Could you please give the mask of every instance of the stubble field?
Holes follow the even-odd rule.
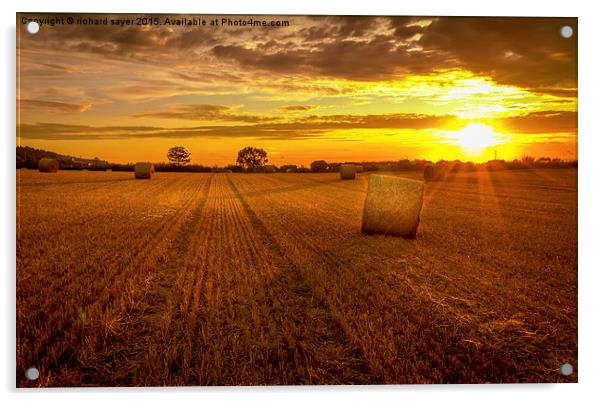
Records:
[[[133,180],[133,173],[61,171],[55,175],[26,170],[17,171],[17,334],[17,386],[101,386],[424,383],[577,382],[577,173],[574,169],[464,173],[455,175],[450,181],[427,183],[419,236],[414,240],[359,233],[368,175],[364,174],[354,181],[341,181],[336,174],[249,174],[159,173],[151,180]],[[41,371],[36,382],[27,381],[23,372],[32,365]],[[572,377],[560,376],[559,365],[569,362],[576,368]],[[419,173],[407,173],[407,177],[420,179]]]

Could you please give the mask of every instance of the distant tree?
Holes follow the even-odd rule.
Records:
[[[288,164],[290,165],[282,165],[279,169],[280,172],[296,172],[297,170],[297,166],[293,164]]]
[[[411,163],[408,159],[398,160],[396,167],[397,170],[402,171],[410,170],[413,167]]]
[[[326,172],[329,166],[328,163],[324,160],[316,160],[318,161],[313,161],[310,165],[311,171],[314,172]]]
[[[534,163],[535,159],[534,157],[530,156],[523,156],[521,159],[521,161],[523,164],[530,165]]]
[[[267,153],[264,149],[252,147],[246,147],[239,151],[237,156],[236,164],[245,168],[253,170],[257,170],[264,166],[268,161]]]
[[[180,146],[176,146],[169,149],[167,155],[168,160],[173,163],[177,166],[182,166],[188,164],[190,161],[190,153],[184,147]]]

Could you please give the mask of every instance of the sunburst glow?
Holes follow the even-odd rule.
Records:
[[[503,144],[509,141],[509,138],[505,135],[494,131],[492,126],[482,123],[469,123],[463,128],[454,132],[450,132],[447,136],[449,142],[460,147],[463,152],[468,155],[475,156],[481,155],[485,149],[494,146]]]

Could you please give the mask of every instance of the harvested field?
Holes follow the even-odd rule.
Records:
[[[426,183],[421,221],[416,239],[361,234],[362,213],[369,174],[358,175],[355,180],[340,180],[339,174],[286,174],[156,173],[151,180],[135,180],[131,172],[93,172],[61,171],[51,175],[32,170],[17,170],[17,386],[105,386],[421,383],[577,382],[577,173],[576,169],[464,173],[451,175],[447,181]],[[41,371],[39,381],[27,382],[23,372],[33,365]],[[559,375],[559,365],[569,362],[576,368],[572,377]],[[422,180],[422,171],[400,176]]]

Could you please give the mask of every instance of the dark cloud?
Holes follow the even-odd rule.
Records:
[[[286,112],[301,112],[313,110],[317,108],[319,106],[311,105],[291,105],[287,106],[283,106],[278,108],[279,111]]]
[[[540,134],[551,133],[577,133],[578,121],[578,116],[577,112],[567,111],[541,111],[539,112],[533,112],[519,116],[508,117],[494,120],[502,127],[504,132],[511,133]]]
[[[248,114],[234,113],[233,108],[229,106],[208,104],[198,104],[196,105],[181,105],[170,110],[137,114],[132,117],[137,118],[176,119],[207,121],[235,121],[253,123],[269,121],[273,121],[275,117],[263,116]]]
[[[307,59],[308,51],[289,51],[285,50],[269,53],[256,49],[254,50],[245,48],[241,45],[216,45],[212,50],[214,55],[221,58],[237,61],[241,66],[245,66],[263,69],[268,71],[284,73],[293,73],[302,71],[308,67],[308,63]]]
[[[426,30],[418,43],[427,51],[433,51],[449,56],[457,66],[465,68],[477,74],[484,74],[490,76],[500,83],[514,85],[527,88],[564,88],[575,89],[577,85],[577,18],[553,18],[453,17],[437,18]],[[565,25],[571,25],[574,29],[575,35],[569,39],[565,39],[560,36],[560,29]]]
[[[132,133],[154,132],[163,130],[163,128],[144,126],[106,126],[96,127],[87,125],[71,124],[47,123],[36,123],[32,124],[26,123],[17,125],[17,137],[29,139],[60,140],[78,140],[111,139],[126,138]]]
[[[378,28],[378,23],[387,25],[387,19],[383,19],[378,17],[360,16],[311,16],[306,18],[310,26],[300,28],[297,32],[284,37],[285,39],[298,38],[302,39],[305,43],[329,41],[352,38],[363,38],[372,34],[375,29]]]
[[[152,63],[167,58],[175,52],[183,50],[191,51],[196,48],[217,43],[212,32],[204,27],[188,27],[180,29],[175,29],[161,25],[148,27],[143,25],[113,26],[109,23],[108,25],[96,25],[92,24],[83,26],[76,24],[68,25],[42,26],[42,35],[21,35],[18,46],[29,49],[48,50],[97,54],[114,59],[126,59]],[[134,20],[138,17],[150,17],[146,15],[126,14],[72,14],[74,18],[92,19],[123,20],[130,19]],[[56,14],[38,13],[34,14],[25,13],[21,14],[30,18],[56,17]],[[70,14],[59,14],[65,18]],[[166,17],[161,15],[161,19]]]
[[[341,40],[329,43],[322,43],[317,49],[311,48],[303,48],[291,50],[284,49],[270,52],[265,52],[260,49],[249,49],[239,45],[216,45],[212,50],[217,57],[234,61],[242,66],[256,68],[268,71],[286,74],[299,74],[308,76],[315,75],[324,77],[341,78],[364,81],[381,80],[400,78],[411,72],[428,72],[441,60],[435,55],[408,51],[408,46],[395,43],[390,36],[378,35],[371,39],[363,41],[349,40]]]
[[[249,125],[221,126],[211,125],[181,128],[170,128],[147,126],[116,126],[98,127],[83,125],[55,124],[48,123],[22,124],[18,127],[18,137],[30,139],[70,140],[130,139],[134,138],[207,137],[215,138],[226,137],[248,137],[278,139],[300,139],[322,135],[334,130],[363,128],[368,129],[415,129],[438,128],[458,120],[452,116],[434,116],[414,114],[385,114],[383,115],[337,115],[319,116],[313,115],[298,119],[292,122],[266,122]],[[204,107],[210,109],[209,113],[222,113],[225,106]]]
[[[42,112],[58,114],[64,114],[81,113],[90,110],[91,106],[90,104],[76,104],[53,101],[36,100],[26,99],[20,99],[18,102],[21,111],[30,111],[38,113]]]
[[[448,68],[464,68],[474,73],[490,76],[500,83],[528,88],[536,92],[565,96],[576,96],[576,70],[577,38],[563,39],[559,33],[561,27],[568,24],[577,27],[577,19],[565,18],[487,18],[453,17],[437,18],[429,25],[422,27],[416,24],[416,18],[391,18],[387,20],[394,33],[390,35],[378,34],[363,36],[378,26],[373,18],[342,19],[338,29],[316,26],[300,30],[301,39],[312,41],[312,46],[298,47],[280,46],[272,41],[268,48],[257,47],[251,50],[240,45],[218,45],[213,48],[213,53],[218,57],[234,61],[243,66],[281,73],[314,74],[331,77],[361,80],[383,80],[400,78],[409,73],[426,73]],[[350,40],[355,36],[362,36],[365,40]],[[324,40],[320,43],[314,43],[320,38]]]
[[[336,27],[336,35],[339,37],[363,37],[372,32],[373,32],[378,20],[372,17],[352,16],[337,16],[332,18],[333,22]]]
[[[530,88],[525,88],[530,92],[543,94],[550,95],[557,97],[570,98],[577,98],[578,94],[578,90],[576,88],[574,89],[549,88],[544,87],[534,87]],[[572,100],[567,100],[570,102]]]
[[[62,72],[73,72],[75,69],[72,67],[58,64],[50,63],[43,63],[40,65],[47,67],[51,69],[58,70]]]

